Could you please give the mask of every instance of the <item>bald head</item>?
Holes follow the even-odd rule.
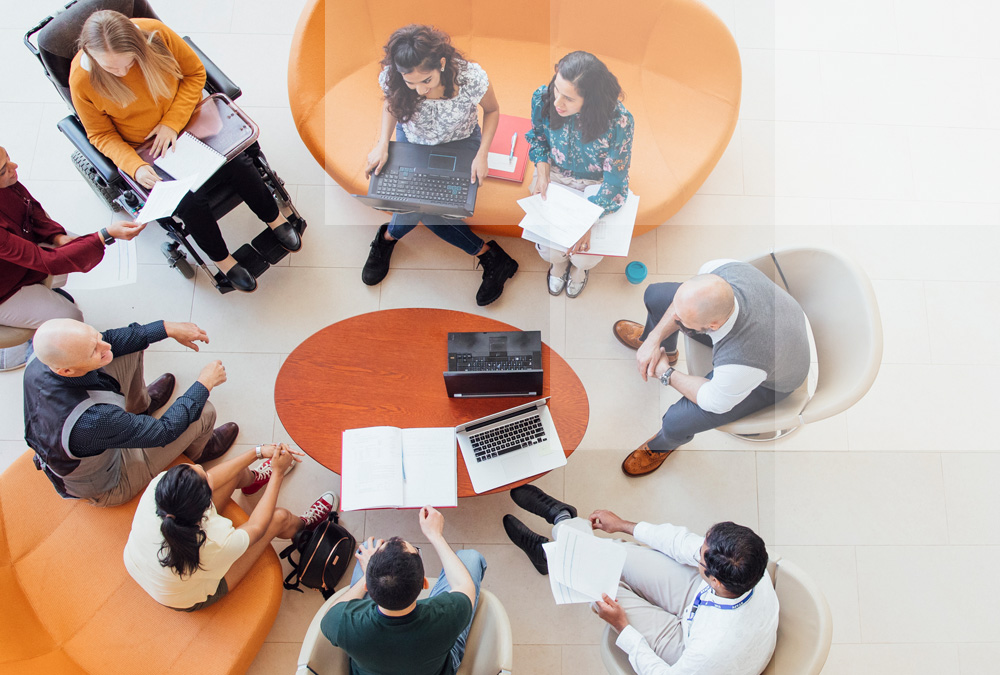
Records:
[[[691,278],[680,286],[674,297],[675,312],[686,326],[701,329],[710,326],[721,326],[730,316],[734,308],[734,293],[730,284],[715,274],[702,274]]]
[[[99,331],[86,324],[69,318],[60,318],[47,321],[38,328],[33,339],[33,346],[35,354],[40,361],[59,374],[68,374],[60,371],[78,371],[82,370],[81,374],[105,365],[103,356],[95,361],[95,355],[101,345],[108,346],[102,340]]]

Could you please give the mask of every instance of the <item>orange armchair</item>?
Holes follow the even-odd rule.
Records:
[[[602,58],[626,90],[625,105],[635,117],[636,128],[630,177],[631,189],[641,197],[635,236],[651,230],[675,214],[703,183],[728,145],[738,118],[741,89],[741,66],[736,44],[722,21],[698,0],[631,0],[617,13],[603,0],[507,0],[425,0],[310,0],[299,19],[291,50],[288,82],[292,115],[303,142],[329,175],[350,193],[365,193],[368,184],[363,171],[366,156],[377,140],[382,96],[377,81],[383,44],[395,29],[409,23],[429,23],[449,33],[458,49],[484,67],[494,85],[503,113],[529,118],[531,93],[551,79],[555,62],[569,51],[587,50]],[[522,185],[491,178],[479,193],[475,215],[467,221],[483,234],[520,236],[518,198],[526,196],[531,177],[530,169]]]
[[[0,475],[0,595],[3,599],[3,629],[0,633],[0,672],[16,672],[22,675],[141,673],[244,673],[252,662],[277,616],[282,594],[282,569],[273,550],[261,557],[245,579],[220,602],[196,613],[178,612],[155,603],[128,575],[121,557],[139,497],[120,507],[101,509],[81,501],[60,499],[45,476],[34,468],[29,450]],[[231,501],[222,512],[236,524],[245,522],[247,515]]]

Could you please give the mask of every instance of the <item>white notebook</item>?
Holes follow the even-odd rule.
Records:
[[[173,150],[169,150],[162,156],[154,160],[155,164],[176,179],[194,177],[190,190],[195,191],[199,188],[222,166],[227,162],[225,157],[189,133],[185,132],[178,137]]]
[[[457,507],[457,455],[455,431],[454,427],[402,429],[384,426],[345,430],[342,435],[341,492],[341,511],[348,511],[378,508],[418,508],[428,505],[439,507]]]

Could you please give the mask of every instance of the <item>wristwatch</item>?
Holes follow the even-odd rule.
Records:
[[[256,459],[259,460],[263,458],[262,451],[262,446],[259,445],[255,447],[255,449]]]
[[[108,246],[112,245],[116,241],[114,237],[111,236],[106,228],[101,228],[99,231],[105,245]]]
[[[667,367],[669,368],[659,377],[661,383],[665,386],[669,386],[670,377],[675,372],[675,368],[671,367]]]

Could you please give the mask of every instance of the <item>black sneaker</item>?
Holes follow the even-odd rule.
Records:
[[[384,236],[387,231],[388,223],[384,223],[379,228],[376,236],[370,245],[371,249],[362,271],[362,281],[369,286],[376,285],[384,279],[389,269],[392,252],[397,241],[387,241]]]
[[[489,305],[501,296],[506,280],[512,277],[518,269],[518,263],[509,256],[493,239],[488,242],[489,249],[478,257],[483,270],[483,280],[477,293],[476,300],[479,306]]]
[[[572,506],[554,498],[535,486],[528,484],[512,489],[510,495],[515,503],[522,508],[545,519],[550,524],[555,524],[555,518],[563,511],[567,511],[573,519],[577,516],[577,510]]]
[[[532,531],[514,516],[508,514],[503,517],[503,525],[509,539],[526,554],[534,567],[542,575],[548,575],[547,558],[541,544],[551,541],[549,539]]]

